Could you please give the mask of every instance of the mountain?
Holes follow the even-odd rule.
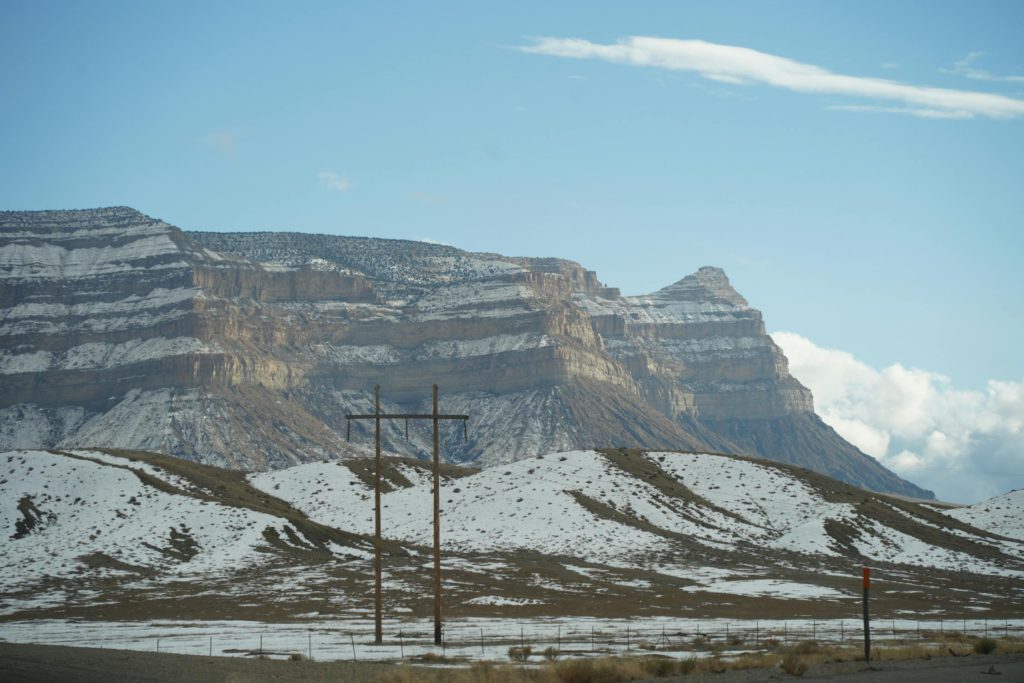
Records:
[[[444,465],[441,486],[445,612],[449,617],[587,615],[605,617],[849,618],[857,613],[861,566],[872,566],[877,581],[875,615],[912,618],[926,614],[998,618],[1016,616],[1024,603],[1024,540],[1002,528],[999,513],[1020,520],[1019,496],[952,510],[865,491],[794,466],[742,457],[690,453],[607,450],[556,453],[480,470]],[[136,450],[78,450],[0,452],[0,524],[6,560],[0,568],[0,622],[46,619],[269,621],[363,618],[372,607],[372,458],[353,458],[248,474]],[[384,462],[383,510],[385,610],[388,617],[431,615],[431,484],[428,466],[419,460],[387,458]]]
[[[405,241],[287,233],[188,233],[126,207],[92,210],[0,213],[0,366],[5,390],[0,398],[0,447],[13,448],[101,446],[146,449],[215,465],[254,470],[366,453],[372,442],[365,425],[353,424],[352,443],[346,443],[345,413],[372,412],[372,386],[382,384],[385,412],[429,412],[430,384],[441,385],[443,411],[471,414],[467,440],[454,424],[443,432],[443,452],[451,461],[487,466],[556,450],[596,447],[634,447],[714,451],[761,456],[800,465],[870,489],[926,498],[933,494],[901,479],[845,441],[815,415],[811,393],[789,374],[785,356],[765,332],[761,314],[733,289],[722,270],[706,267],[648,296],[625,297],[573,261],[464,252],[449,246]],[[385,448],[396,455],[423,456],[431,446],[426,426],[386,423]]]

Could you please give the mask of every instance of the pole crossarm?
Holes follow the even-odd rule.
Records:
[[[382,413],[380,414],[346,414],[346,419],[409,419],[438,419],[469,420],[469,415],[443,414],[434,415],[432,414],[392,414]]]

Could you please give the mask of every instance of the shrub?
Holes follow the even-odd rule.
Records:
[[[689,657],[678,662],[679,673],[683,675],[688,675],[696,671],[698,664],[698,660],[693,657]]]
[[[426,664],[447,664],[460,661],[460,658],[455,658],[449,657],[443,654],[439,654],[434,652],[427,652],[412,658]]]
[[[676,662],[673,659],[665,657],[647,657],[642,662],[642,667],[645,673],[651,676],[658,677],[665,677],[673,675],[677,670]]]
[[[790,647],[788,651],[795,655],[801,655],[818,654],[822,652],[823,648],[815,641],[808,640],[799,642]]]
[[[545,660],[552,662],[556,661],[559,657],[560,653],[559,649],[553,646],[548,646],[550,647],[545,648],[542,654]]]
[[[730,660],[729,667],[732,670],[759,669],[767,669],[773,667],[779,660],[778,655],[760,654],[747,654]]]
[[[297,652],[293,652],[289,654],[288,661],[303,661],[306,659],[305,656]]]
[[[792,651],[785,656],[781,664],[782,669],[788,674],[796,676],[801,676],[807,671],[808,666],[799,655]]]
[[[511,660],[518,662],[526,662],[532,653],[532,647],[528,645],[525,646],[513,646],[508,649],[508,655]]]
[[[973,649],[976,654],[991,654],[997,649],[998,643],[994,638],[984,637],[975,642]]]

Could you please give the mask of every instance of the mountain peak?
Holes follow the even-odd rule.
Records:
[[[662,298],[666,298],[678,301],[702,301],[718,303],[726,303],[745,308],[749,303],[732,287],[724,270],[720,268],[711,266],[703,266],[694,273],[687,276],[675,283],[660,290],[656,294]]]

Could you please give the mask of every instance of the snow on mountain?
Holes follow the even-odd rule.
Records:
[[[380,384],[396,412],[421,411],[433,383],[442,386],[444,406],[461,406],[474,417],[470,439],[447,439],[444,454],[450,461],[488,466],[557,450],[620,446],[654,449],[707,450],[784,458],[859,486],[918,497],[930,494],[896,476],[846,442],[815,416],[810,393],[789,374],[783,353],[765,332],[761,314],[734,290],[722,269],[706,267],[646,296],[626,297],[579,264],[558,258],[509,257],[411,241],[292,233],[189,233],[126,207],[74,211],[0,212],[0,411],[0,448],[117,447],[153,450],[200,462],[257,472],[352,453],[342,437],[345,417]],[[413,458],[430,452],[420,429],[419,438],[388,440],[387,449]]]

